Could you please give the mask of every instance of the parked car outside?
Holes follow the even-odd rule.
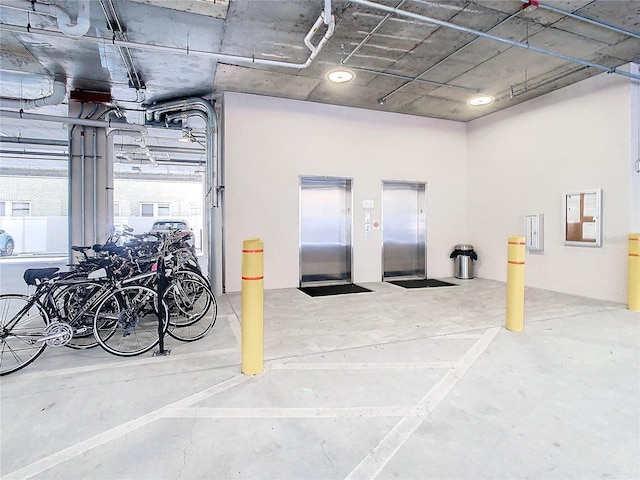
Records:
[[[184,220],[177,220],[170,219],[166,220],[159,220],[154,222],[149,232],[150,234],[154,235],[167,233],[175,230],[179,230],[183,233],[193,233],[188,223]]]
[[[13,254],[14,250],[15,243],[13,237],[3,229],[0,229],[0,255],[5,256],[9,256]]]

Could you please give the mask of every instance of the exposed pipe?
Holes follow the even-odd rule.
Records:
[[[43,139],[34,138],[16,137],[0,137],[0,143],[10,143],[17,144],[36,145],[57,146],[61,146],[68,147],[68,142],[63,140]]]
[[[383,25],[388,19],[391,15],[391,13],[387,13],[379,22],[365,37],[349,54],[347,57],[341,60],[341,64],[345,64],[363,47],[365,43],[369,41],[372,37]],[[401,0],[396,6],[395,8],[399,8],[408,0]]]
[[[378,104],[384,104],[388,98],[414,82],[423,81],[419,78],[445,62],[477,41],[480,37],[475,37],[467,43],[432,65],[412,79],[401,85],[385,95],[378,100]],[[519,15],[522,10],[520,10],[501,21],[491,27],[488,31],[490,31],[510,21],[515,17]],[[446,83],[442,85],[451,88],[455,88],[455,86]],[[480,93],[476,89],[475,92]]]
[[[0,149],[0,154],[11,156],[15,155],[18,156],[46,157],[58,157],[67,158],[69,153],[61,152],[37,152],[22,150],[10,150]]]
[[[526,5],[523,5],[523,10],[530,6],[544,9],[579,20],[580,21],[600,27],[635,38],[640,39],[640,34],[635,33],[585,17],[555,7],[531,0],[522,0],[520,1]]]
[[[49,122],[55,122],[76,125],[104,128],[116,128],[122,130],[135,131],[139,132],[143,135],[147,135],[147,130],[145,126],[136,124],[131,124],[118,122],[94,120],[83,118],[67,117],[48,115],[30,113],[21,111],[17,112],[5,110],[0,110],[0,117],[12,118],[16,119],[35,120]]]
[[[42,14],[56,17],[58,26],[61,32],[70,37],[76,38],[86,34],[90,27],[90,0],[77,0],[79,4],[79,11],[75,23],[72,23],[70,14],[63,8],[59,6],[41,1],[31,0],[3,0],[3,6],[30,12],[34,12]]]
[[[98,186],[97,177],[98,158],[97,151],[97,131],[95,126],[92,130],[93,144],[93,210],[93,241],[92,239],[93,244],[97,243],[97,190]]]
[[[174,120],[186,116],[197,116],[203,119],[207,125],[206,143],[205,204],[208,214],[206,218],[209,243],[208,260],[208,274],[215,294],[222,294],[222,212],[220,206],[219,197],[222,191],[220,186],[218,158],[218,132],[217,115],[212,104],[199,97],[191,97],[189,98],[148,105],[146,115],[147,120],[159,121],[162,115],[166,115]]]
[[[349,69],[371,73],[377,75],[386,76],[408,81],[402,86],[405,86],[413,82],[421,83],[438,86],[469,91],[476,93],[479,91],[474,88],[466,87],[453,84],[432,81],[389,72],[380,71],[359,67],[350,66]],[[399,88],[394,91],[386,95],[383,99],[386,100],[386,98],[401,88]]]
[[[81,180],[81,221],[82,241],[82,245],[86,245],[86,203],[85,199],[86,193],[85,161],[85,127],[81,125],[80,138],[80,142]]]
[[[254,64],[288,68],[301,69],[307,68],[333,34],[335,26],[335,19],[331,13],[326,14],[324,10],[313,27],[305,37],[305,43],[311,52],[307,60],[302,63],[295,63],[241,56],[159,45],[153,45],[115,39],[109,39],[84,35],[77,40],[90,43],[110,45],[148,51],[152,51],[180,55],[189,55],[214,59],[223,63],[246,65]],[[60,38],[65,38],[60,32],[1,23],[2,30],[11,32],[46,36]],[[317,32],[318,27],[324,22],[327,26],[327,30],[316,46],[312,45],[310,40]]]
[[[31,109],[47,106],[58,105],[64,101],[67,91],[66,82],[59,80],[54,80],[52,86],[52,90],[50,94],[44,97],[29,100],[17,99],[5,97],[0,97],[0,108]]]
[[[58,26],[62,32],[68,36],[76,38],[85,35],[88,31],[90,27],[90,0],[79,0],[79,10],[75,24],[71,22],[69,14],[62,8],[51,4],[51,8],[55,10],[57,14],[57,18]]]
[[[524,43],[507,39],[483,32],[426,16],[375,3],[367,0],[351,0],[351,3],[357,4],[402,16],[416,20],[437,25],[443,27],[449,28],[514,46],[568,61],[588,66],[609,73],[613,73],[640,80],[640,75],[620,70],[615,67],[608,67],[574,57],[543,49]]]

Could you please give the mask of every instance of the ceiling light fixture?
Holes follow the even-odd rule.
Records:
[[[347,70],[335,70],[328,73],[327,76],[328,80],[334,83],[345,83],[350,81],[354,79],[356,75],[352,72]]]
[[[483,106],[491,104],[495,99],[493,96],[486,95],[482,95],[480,96],[474,97],[469,100],[468,99],[468,104],[472,106]]]

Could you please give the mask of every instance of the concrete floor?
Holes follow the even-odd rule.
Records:
[[[265,291],[265,372],[254,377],[240,374],[240,293],[219,297],[219,318],[212,332],[202,341],[186,344],[167,339],[171,356],[119,358],[97,349],[81,351],[48,348],[34,364],[1,379],[1,475],[3,479],[345,479],[640,479],[640,314],[628,311],[625,305],[527,288],[525,332],[515,333],[504,330],[505,284],[475,278],[455,287],[408,290],[385,283],[364,284],[372,293],[312,298],[294,289]]]

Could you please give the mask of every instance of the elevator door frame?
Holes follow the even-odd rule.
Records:
[[[302,175],[299,178],[299,287],[307,286],[336,285],[353,283],[353,179],[345,177],[312,176]],[[311,182],[317,182],[319,186],[322,182],[326,182],[327,186],[337,185],[343,181],[346,188],[345,197],[345,218],[344,227],[345,253],[344,264],[345,270],[342,278],[313,278],[313,272],[306,276],[310,278],[305,279],[304,271],[305,265],[303,261],[303,245],[302,241],[303,231],[303,189],[305,180]]]
[[[423,279],[427,278],[427,228],[426,205],[426,193],[427,183],[415,181],[400,181],[385,180],[381,181],[382,196],[381,209],[382,213],[381,256],[382,281],[394,280],[417,279]],[[423,248],[418,240],[417,248],[419,256],[418,261],[421,265],[413,271],[413,273],[391,275],[387,275],[387,269],[385,266],[385,198],[385,187],[393,188],[411,187],[417,189],[417,208],[416,227],[418,239],[422,241]]]

